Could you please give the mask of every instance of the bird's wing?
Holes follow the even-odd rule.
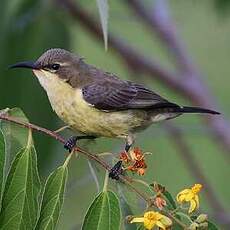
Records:
[[[98,109],[103,110],[109,110],[109,111],[113,110],[117,111],[119,110],[134,109],[162,108],[176,106],[175,104],[169,102],[157,94],[148,89],[141,85],[132,82],[126,81],[114,80],[110,79],[96,82],[85,86],[82,90],[84,100]]]

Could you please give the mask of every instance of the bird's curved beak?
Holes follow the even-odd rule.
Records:
[[[10,70],[12,68],[27,68],[35,70],[39,69],[35,62],[31,61],[25,61],[23,62],[19,62],[15,64],[9,66]]]

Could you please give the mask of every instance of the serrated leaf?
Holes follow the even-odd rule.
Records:
[[[55,229],[56,226],[60,215],[61,209],[63,202],[64,193],[68,174],[67,161],[63,164],[63,165],[56,169],[47,179],[42,199],[42,202],[40,216],[37,224],[36,227],[37,230],[51,230]]]
[[[0,206],[1,208],[1,203],[3,192],[4,183],[5,177],[5,156],[6,158],[5,153],[5,140],[2,132],[0,128]]]
[[[100,18],[101,23],[102,27],[104,40],[105,50],[107,50],[108,44],[108,19],[109,13],[108,0],[97,0],[97,5],[99,10]]]
[[[15,229],[13,230],[22,229],[33,229],[37,221],[39,205],[38,204],[38,198],[40,191],[40,182],[38,173],[37,168],[37,159],[35,150],[32,144],[32,134],[30,133],[28,140],[27,146],[20,151],[16,156],[12,164],[8,175],[6,181],[2,202],[2,207],[0,215],[0,222],[1,230],[6,229]]]
[[[95,199],[89,208],[85,217],[84,222],[82,228],[82,230],[93,230],[91,229],[100,230],[120,230],[121,213],[119,201],[116,195],[111,191],[104,191],[106,192],[101,192]]]

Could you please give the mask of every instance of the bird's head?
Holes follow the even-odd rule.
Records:
[[[47,84],[50,84],[55,81],[61,81],[70,82],[77,79],[80,74],[80,70],[84,64],[81,58],[63,49],[57,48],[53,48],[55,49],[50,49],[44,53],[35,61],[28,61],[20,62],[10,66],[10,68],[28,68],[33,70],[33,72],[39,80],[42,85],[45,89]]]

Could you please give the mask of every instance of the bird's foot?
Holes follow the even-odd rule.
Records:
[[[88,135],[90,136],[73,136],[71,137],[65,142],[64,147],[66,149],[70,152],[72,151],[75,146],[76,148],[77,141],[83,139],[87,139],[91,140],[96,138],[98,137],[92,136]]]
[[[77,143],[78,138],[76,137],[78,136],[74,136],[70,137],[66,142],[65,141],[64,148],[70,152],[72,152],[73,148],[75,148]]]
[[[119,180],[119,176],[122,175],[123,171],[122,165],[122,161],[121,160],[119,161],[113,166],[109,172],[109,178],[117,180]]]
[[[128,153],[132,145],[126,144],[125,147],[125,152]]]

